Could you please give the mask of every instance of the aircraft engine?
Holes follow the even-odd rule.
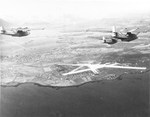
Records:
[[[104,43],[111,44],[117,43],[117,40],[112,38],[106,39],[104,36],[103,39],[102,39]]]

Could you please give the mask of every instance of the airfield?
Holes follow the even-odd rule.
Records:
[[[144,72],[149,72],[150,66],[150,32],[141,33],[138,35],[138,39],[130,42],[123,42],[119,41],[118,43],[111,45],[103,43],[99,38],[106,34],[95,32],[87,32],[84,30],[90,27],[84,26],[79,26],[60,28],[54,28],[46,27],[45,30],[39,31],[41,30],[31,31],[30,36],[20,37],[14,37],[5,35],[1,35],[0,45],[1,53],[1,65],[0,69],[1,81],[0,81],[2,86],[14,86],[25,83],[31,83],[38,84],[44,86],[56,86],[60,87],[81,85],[85,83],[90,82],[105,80],[112,80],[117,78],[121,75],[126,74],[130,74],[135,73],[140,74]],[[98,74],[94,74],[90,71],[82,73],[71,75],[63,76],[62,74],[66,73],[76,68],[73,66],[58,65],[61,64],[77,64],[79,63],[93,63],[110,64],[117,63],[121,65],[127,66],[140,67],[146,67],[146,70],[117,69],[111,68],[103,68],[98,70]],[[139,24],[142,27],[149,28],[149,25],[146,25],[145,22]],[[128,27],[133,27],[137,22],[131,22],[130,25],[128,23]],[[101,25],[95,25],[96,29]],[[104,27],[110,28],[111,23],[110,25]],[[123,25],[119,24],[120,28]],[[127,25],[126,22],[124,25]]]

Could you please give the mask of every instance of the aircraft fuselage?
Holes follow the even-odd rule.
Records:
[[[30,34],[30,32],[28,31],[23,31],[19,30],[14,34],[11,36],[19,36],[17,37],[26,36]]]
[[[28,31],[24,31],[18,30],[18,31],[14,33],[5,31],[6,32],[1,33],[4,35],[8,35],[18,37],[26,36],[30,34],[30,32]]]
[[[115,33],[117,34],[113,36],[113,38],[120,39],[122,41],[127,41],[128,42],[134,40],[138,38],[136,34],[132,34],[131,32],[127,32],[126,34],[121,34]]]

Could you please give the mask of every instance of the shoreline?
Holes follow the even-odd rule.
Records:
[[[38,83],[30,82],[20,83],[16,83],[13,85],[6,85],[8,84],[4,85],[0,85],[0,86],[5,88],[10,87],[18,87],[25,84],[30,84],[35,85],[41,87],[48,87],[56,89],[66,88],[75,87],[79,87],[85,85],[85,84],[94,83],[105,81],[120,80],[124,79],[120,77],[127,75],[131,75],[132,73],[132,75],[137,74],[144,74],[150,72],[150,69],[148,69],[148,70],[140,72],[134,72],[136,73],[132,72],[128,73],[124,73],[120,75],[115,78],[111,79],[103,79],[92,81],[85,82],[80,84],[67,86],[59,86],[45,85],[41,83],[42,84]]]

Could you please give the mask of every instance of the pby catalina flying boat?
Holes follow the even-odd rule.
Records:
[[[117,32],[115,26],[113,26],[112,29],[112,31],[100,29],[90,29],[85,31],[88,32],[100,32],[107,33],[111,33],[111,34],[107,39],[104,35],[102,38],[103,42],[109,44],[114,44],[118,42],[118,40],[129,42],[134,40],[138,38],[137,35],[140,33],[139,28],[133,29],[128,31],[128,30],[126,27],[125,29],[120,31],[121,32]]]
[[[13,36],[18,37],[26,36],[29,35],[31,30],[44,30],[44,28],[30,29],[28,27],[22,28],[21,27],[17,28],[13,28],[9,30],[7,30],[2,27],[0,27],[0,34]]]
[[[85,72],[90,71],[91,71],[95,74],[98,74],[98,69],[107,68],[114,68],[125,69],[129,69],[142,70],[146,70],[146,67],[139,67],[125,66],[117,65],[120,63],[109,64],[111,63],[102,64],[98,63],[100,64],[94,64],[88,63],[90,64],[56,64],[59,65],[63,65],[67,66],[65,65],[73,66],[77,66],[77,68],[76,68],[71,71],[67,73],[61,74],[65,76],[68,75],[76,74]]]

